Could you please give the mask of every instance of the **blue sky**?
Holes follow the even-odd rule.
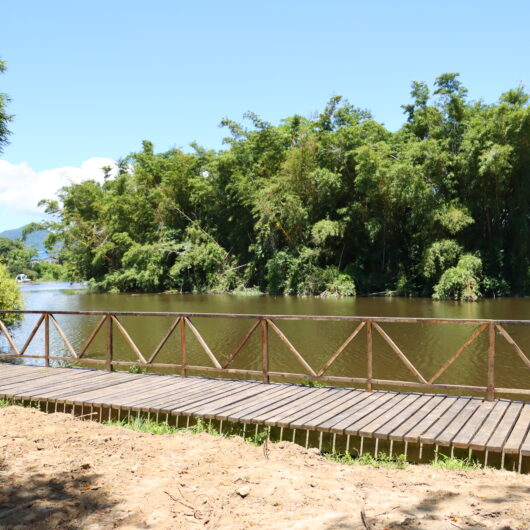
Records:
[[[504,90],[530,82],[529,2],[448,1],[444,2],[396,1],[363,2],[347,1],[188,2],[154,0],[147,2],[114,0],[82,2],[49,1],[2,2],[2,29],[0,33],[0,55],[8,64],[8,72],[0,78],[0,91],[12,96],[10,111],[15,115],[10,146],[5,149],[0,162],[0,230],[11,228],[40,217],[34,205],[36,194],[52,196],[60,184],[97,175],[94,159],[116,159],[138,149],[143,138],[153,141],[157,150],[186,146],[194,140],[208,148],[220,148],[224,131],[217,126],[224,116],[239,120],[244,112],[250,109],[272,123],[296,113],[307,115],[322,109],[329,97],[340,93],[357,106],[371,110],[377,119],[395,131],[404,120],[400,105],[407,103],[411,80],[433,81],[441,72],[459,71],[471,98],[493,103]]]

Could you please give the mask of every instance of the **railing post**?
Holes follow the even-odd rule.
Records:
[[[44,321],[45,327],[45,366],[48,367],[50,366],[50,362],[49,358],[50,354],[50,345],[49,324],[49,313],[47,313],[46,312]]]
[[[263,382],[268,384],[270,382],[269,373],[269,362],[268,339],[268,323],[266,319],[261,319],[261,332],[262,354],[262,364],[263,378]]]
[[[487,396],[487,401],[493,401],[495,397],[495,324],[489,324],[488,328],[488,363]]]
[[[367,387],[367,391],[372,392],[372,382],[371,382],[373,375],[373,354],[372,331],[372,320],[366,321],[367,337],[367,380],[368,378]]]
[[[113,324],[112,317],[109,313],[106,318],[107,322],[106,348],[106,370],[110,372],[112,371],[113,351]]]
[[[183,316],[180,321],[180,336],[181,358],[181,374],[183,377],[187,376],[186,364],[187,360],[186,353],[186,326],[185,319]]]

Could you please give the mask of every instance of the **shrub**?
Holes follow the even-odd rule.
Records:
[[[23,306],[21,294],[15,280],[10,278],[7,267],[3,264],[0,263],[0,309],[13,310],[22,309]],[[22,318],[21,315],[15,314],[2,314],[0,311],[0,317],[5,324],[9,326],[17,322]]]

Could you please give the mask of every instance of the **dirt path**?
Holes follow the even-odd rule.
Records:
[[[135,528],[167,529],[172,528],[364,529],[403,528],[450,529],[467,528],[526,528],[530,519],[530,476],[495,470],[460,472],[433,469],[428,466],[410,466],[404,470],[340,465],[329,461],[314,452],[286,442],[270,445],[267,459],[262,448],[249,445],[239,438],[227,439],[201,434],[151,435],[76,419],[64,414],[46,415],[34,409],[9,407],[0,411],[0,528],[64,529]]]

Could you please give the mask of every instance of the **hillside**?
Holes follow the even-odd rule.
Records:
[[[35,232],[30,233],[27,237],[25,243],[28,246],[32,246],[36,248],[38,253],[39,258],[44,258],[48,256],[48,253],[45,248],[44,243],[49,231],[44,230],[40,230]],[[12,240],[21,239],[23,230],[26,227],[24,226],[18,228],[7,230],[0,232],[0,237],[8,238]]]

